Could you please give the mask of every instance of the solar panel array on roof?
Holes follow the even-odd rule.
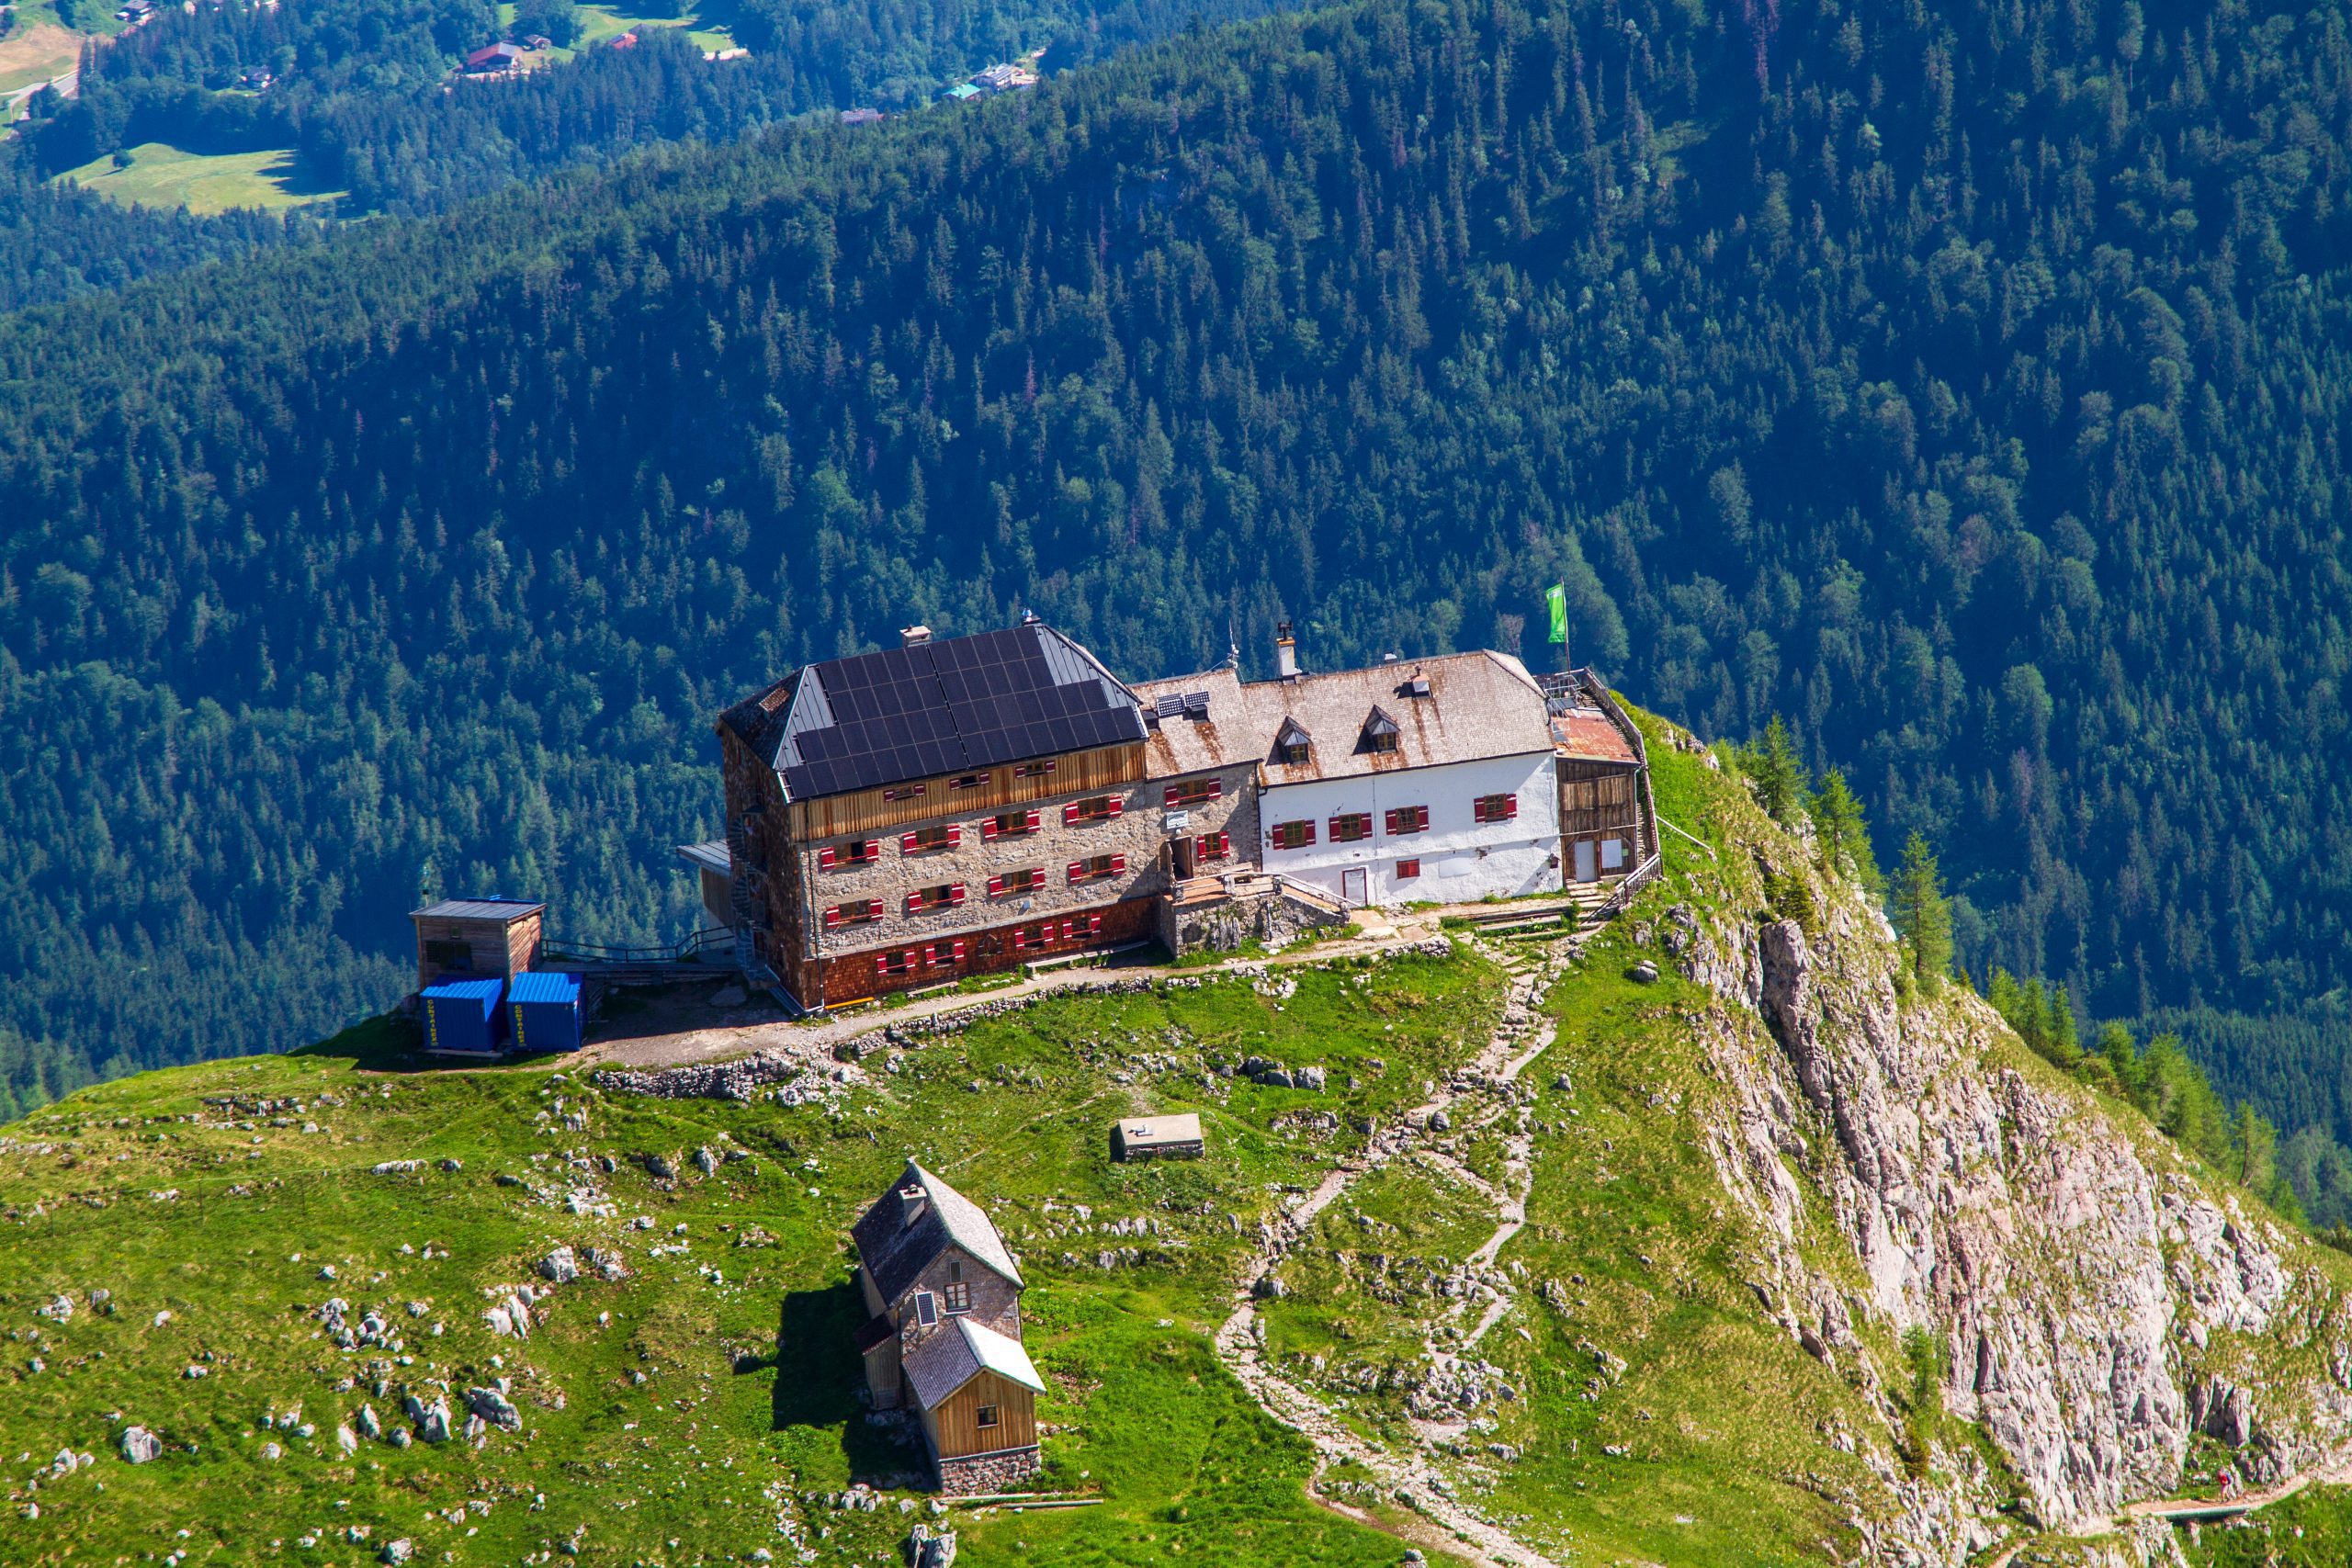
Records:
[[[775,762],[795,799],[825,795],[1146,738],[1142,716],[1135,700],[1085,650],[1040,623],[955,638],[938,640],[808,666],[800,676]]]
[[[1207,719],[1209,709],[1209,694],[1204,691],[1184,693],[1181,699],[1182,712],[1189,717],[1197,720]]]

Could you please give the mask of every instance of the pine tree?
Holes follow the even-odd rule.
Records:
[[[1895,880],[1892,918],[1902,938],[1906,970],[1912,980],[1932,993],[1949,976],[1952,949],[1951,908],[1943,889],[1938,861],[1923,835],[1915,830],[1909,837]]]
[[[1753,783],[1759,804],[1775,820],[1786,826],[1792,823],[1799,810],[1807,804],[1808,775],[1781,719],[1776,714],[1770,720],[1761,739],[1740,752],[1741,772]]]
[[[1882,887],[1883,877],[1871,848],[1862,803],[1852,792],[1841,769],[1833,767],[1826,772],[1819,788],[1807,803],[1825,864],[1833,872],[1849,877],[1874,893]]]

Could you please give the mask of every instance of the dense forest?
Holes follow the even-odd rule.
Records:
[[[1063,0],[939,5],[905,0],[814,5],[806,0],[724,0],[682,19],[677,0],[658,0],[641,11],[677,20],[637,28],[634,48],[584,47],[575,57],[505,79],[460,81],[453,75],[468,52],[507,35],[572,42],[582,24],[574,0],[530,0],[503,27],[488,0],[228,0],[183,11],[174,7],[86,58],[78,98],[37,100],[28,152],[44,173],[75,168],[125,146],[153,141],[197,152],[294,149],[322,188],[346,191],[349,210],[413,213],[439,210],[514,180],[602,161],[645,144],[690,139],[717,142],[797,116],[862,105],[901,110],[923,105],[980,66],[1034,48],[1048,49],[1054,67],[1076,65],[1198,20],[1233,18],[1271,8],[1263,0],[1128,0],[1099,9]],[[715,62],[689,35],[684,20],[723,20],[751,55]]]
[[[124,208],[81,190],[43,181],[30,166],[0,152],[0,310],[122,287],[137,279],[319,235],[318,222],[300,215],[282,219],[255,212],[235,212],[211,217]]]
[[[1842,761],[1883,834],[1941,846],[1962,964],[2061,980],[2087,1017],[2283,1010],[2346,982],[2346,567],[2336,474],[2346,428],[2346,43],[2335,11],[2113,4],[1751,6],[1716,17],[1613,0],[1372,1],[1190,37],[968,112],[652,153],[462,209],[0,322],[0,936],[24,1094],[96,1070],[302,1039],[397,991],[408,899],[456,888],[545,894],[575,934],[648,938],[693,919],[669,844],[712,829],[711,711],[792,660],[871,644],[907,621],[971,629],[1032,605],[1138,674],[1215,660],[1235,625],[1254,664],[1279,615],[1298,619],[1310,664],[1521,638],[1546,582],[1568,582],[1579,656],[1706,734],[1751,735],[1781,712],[1809,762]]]

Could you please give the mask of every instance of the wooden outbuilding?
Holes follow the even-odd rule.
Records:
[[[544,902],[495,897],[444,900],[411,912],[416,934],[419,991],[444,980],[508,979],[537,966],[543,949]]]
[[[1124,1163],[1165,1158],[1199,1158],[1205,1150],[1199,1117],[1193,1112],[1162,1116],[1123,1119],[1112,1126],[1110,1136],[1112,1159]]]

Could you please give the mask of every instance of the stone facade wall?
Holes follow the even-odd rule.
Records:
[[[1261,855],[1257,764],[1253,761],[1204,773],[1151,779],[1142,789],[1161,843],[1170,843],[1179,837],[1194,840],[1221,830],[1230,838],[1230,851],[1224,859],[1195,861],[1193,875],[1209,874],[1255,866]],[[1164,825],[1170,813],[1165,803],[1168,786],[1190,779],[1216,778],[1222,784],[1219,799],[1177,808],[1187,818],[1182,835],[1170,833]],[[1154,892],[1169,885],[1170,879],[1164,876],[1151,886]]]
[[[936,1461],[939,1491],[953,1495],[976,1495],[1019,1489],[1020,1485],[1042,1471],[1042,1451],[1037,1446],[992,1453]]]
[[[1119,900],[1154,896],[1168,884],[1160,864],[1163,781],[1129,784],[1114,791],[1054,796],[1016,809],[1036,809],[1041,821],[1037,831],[984,840],[980,825],[996,812],[946,815],[901,824],[892,829],[790,846],[810,898],[812,955],[823,957],[967,938],[992,927],[1102,909]],[[821,926],[824,909],[865,899],[879,899],[884,911],[879,921],[828,931]],[[872,863],[820,869],[820,852],[866,838],[880,840],[879,856]],[[1065,826],[1065,806],[1113,793],[1125,803],[1120,818]],[[1066,874],[1069,863],[1106,854],[1125,854],[1127,870],[1118,875],[1073,885]],[[909,915],[905,899],[917,890],[959,883],[967,889],[963,905]],[[953,849],[905,852],[901,838],[922,828],[959,827],[962,841]],[[989,877],[1029,869],[1044,871],[1044,886],[1031,892],[989,897]]]
[[[1164,900],[1158,912],[1160,941],[1174,953],[1182,954],[1197,951],[1233,952],[1251,939],[1271,949],[1283,946],[1309,931],[1346,923],[1348,917],[1288,897],[1268,894],[1181,908]]]
[[[968,1315],[978,1324],[1016,1339],[1021,1337],[1020,1289],[957,1247],[944,1249],[916,1279],[891,1307],[901,1323],[901,1344],[910,1349],[924,1332],[914,1321],[910,1300],[915,1290],[929,1290],[940,1300],[942,1312],[939,1332],[949,1328],[953,1315],[945,1308],[953,1265],[960,1262],[963,1282],[971,1287],[971,1308]]]

